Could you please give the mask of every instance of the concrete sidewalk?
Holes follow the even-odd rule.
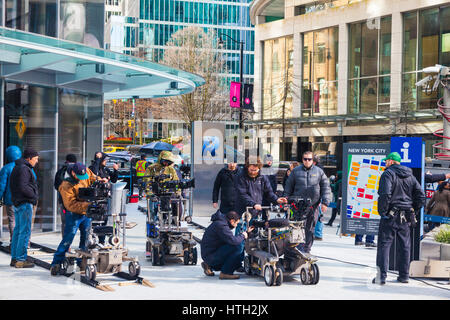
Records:
[[[396,274],[389,274],[386,286],[373,285],[371,281],[376,273],[375,264],[376,248],[354,247],[354,237],[340,237],[336,234],[339,217],[335,222],[335,227],[324,227],[324,240],[315,242],[311,253],[319,257],[320,280],[317,285],[302,285],[298,276],[291,278],[287,277],[281,287],[266,287],[263,278],[242,274],[239,280],[219,280],[218,275],[211,278],[204,275],[200,264],[201,260],[200,255],[198,264],[185,266],[182,262],[169,262],[164,266],[153,266],[145,258],[145,216],[137,210],[137,204],[127,204],[128,220],[139,223],[136,227],[127,231],[127,245],[130,251],[130,255],[138,257],[142,268],[141,275],[153,283],[155,288],[134,285],[121,287],[113,286],[115,292],[104,292],[63,276],[51,277],[49,271],[37,266],[32,269],[17,269],[9,267],[10,256],[0,251],[0,299],[37,299],[41,300],[102,299],[137,300],[141,299],[158,300],[236,300],[328,300],[332,299],[347,300],[439,300],[450,299],[450,285],[438,285],[436,280],[419,281],[411,279],[408,285],[396,282]],[[58,232],[44,235],[32,235],[32,241],[55,249],[62,238]],[[194,221],[205,226],[209,225],[209,218],[201,217],[194,217]],[[192,227],[193,234],[201,239],[203,230]],[[44,260],[51,261],[52,256],[41,256]],[[78,236],[73,242],[74,246],[78,244]],[[109,276],[108,282],[116,281]],[[138,205],[145,205],[143,200]],[[323,221],[328,221],[327,215]]]

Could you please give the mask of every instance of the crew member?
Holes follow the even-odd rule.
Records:
[[[304,199],[310,199],[314,210],[314,214],[309,216],[306,220],[305,231],[305,244],[300,249],[309,254],[314,241],[314,231],[319,215],[318,207],[321,205],[321,211],[325,213],[331,201],[331,191],[329,181],[323,170],[313,164],[313,153],[310,151],[305,151],[302,156],[302,165],[299,166],[293,169],[286,182],[285,196],[300,197]]]
[[[179,180],[176,170],[173,168],[174,158],[170,151],[161,151],[158,157],[158,161],[155,163],[147,167],[143,178],[146,185],[147,203],[147,207],[150,213],[152,220],[156,219],[157,211],[156,213],[157,206],[157,202],[151,199],[153,195],[152,186],[152,182],[159,176],[163,175],[168,176],[164,179],[162,179],[158,182],[164,182],[168,181]]]
[[[61,196],[66,212],[66,221],[63,239],[60,243],[54,255],[50,270],[51,275],[55,276],[59,274],[60,266],[64,259],[65,255],[72,243],[78,229],[80,229],[80,242],[79,247],[82,251],[86,249],[87,236],[91,225],[91,219],[86,216],[86,213],[90,204],[89,202],[78,199],[79,188],[87,188],[97,180],[107,183],[109,179],[97,177],[90,169],[86,168],[84,164],[80,163],[76,163],[68,167],[68,173],[70,177],[65,179],[60,185],[58,190]],[[82,269],[84,266],[80,266]]]
[[[227,163],[227,167],[221,169],[218,173],[214,182],[214,185],[212,195],[213,206],[215,209],[219,208],[220,212],[225,213],[234,210],[235,204],[236,204],[237,194],[235,185],[236,185],[237,178],[241,170],[240,170],[235,162]],[[218,204],[219,195],[220,190],[220,208]]]
[[[95,155],[94,159],[89,167],[93,174],[100,177],[101,178],[107,178],[110,182],[115,183],[117,182],[118,178],[118,166],[115,162],[113,165],[113,171],[110,170],[106,165],[108,155],[106,153],[102,152],[97,152]]]
[[[401,165],[400,164],[402,158],[397,152],[393,152],[383,159],[386,164],[386,169],[383,173],[380,178],[378,194],[378,212],[381,217],[378,234],[378,242],[376,262],[378,269],[377,277],[371,282],[385,285],[386,281],[389,259],[389,254],[392,243],[395,237],[397,237],[399,246],[398,256],[399,266],[399,274],[397,281],[403,283],[407,283],[409,279],[410,251],[410,229],[416,226],[416,214],[425,205],[425,195],[420,185],[412,173],[411,169]]]
[[[146,157],[143,153],[140,158],[141,159],[136,162],[135,170],[136,168],[136,173],[137,181],[139,192],[139,199],[143,198],[142,197],[142,193],[144,192],[145,186],[143,182],[143,178],[145,175],[147,160],[146,162]]]
[[[238,225],[240,219],[240,215],[234,211],[230,211],[225,214],[218,211],[211,218],[212,222],[205,231],[201,243],[201,253],[203,261],[201,265],[204,271],[207,276],[214,276],[213,270],[220,271],[219,279],[239,279],[239,275],[235,275],[234,272],[241,267],[243,259],[241,245],[248,236],[248,232],[252,231],[254,227],[250,227],[248,230],[233,236],[232,229]]]

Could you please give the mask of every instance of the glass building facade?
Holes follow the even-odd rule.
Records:
[[[136,0],[134,4],[140,7],[135,17],[126,16],[122,13],[121,31],[111,36],[111,44],[107,43],[107,47],[112,44],[114,38],[122,44],[121,52],[135,54],[155,62],[160,62],[163,57],[166,44],[174,33],[183,28],[190,26],[200,26],[207,32],[215,32],[218,39],[221,35],[224,43],[221,50],[226,57],[228,69],[230,70],[229,81],[238,81],[240,70],[240,52],[239,42],[244,42],[243,74],[247,82],[253,83],[254,65],[254,28],[250,22],[249,13],[250,0],[198,0],[194,1],[176,0]],[[237,43],[227,37],[234,39]]]
[[[82,93],[76,91],[35,84],[30,76],[30,84],[22,81],[1,80],[2,94],[0,104],[0,135],[2,150],[2,165],[6,163],[5,149],[15,144],[21,148],[32,147],[39,152],[39,162],[35,168],[39,189],[39,197],[37,209],[33,222],[33,232],[54,231],[60,229],[60,218],[56,211],[56,192],[53,187],[53,179],[56,171],[63,164],[68,153],[74,153],[81,162],[91,159],[96,151],[100,150],[102,145],[102,127],[103,95]],[[103,48],[103,19],[97,19],[104,16],[104,2],[100,0],[84,0],[80,1],[68,0],[2,0],[0,4],[5,10],[0,22],[1,27],[6,27],[85,44],[97,48]],[[8,231],[7,224],[6,211],[3,209],[2,224],[2,234]],[[33,56],[31,50],[29,56]]]

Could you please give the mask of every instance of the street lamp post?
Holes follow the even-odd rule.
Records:
[[[242,100],[243,82],[243,57],[244,42],[242,41],[237,41],[231,37],[226,34],[220,32],[219,37],[219,44],[223,44],[222,36],[225,36],[235,43],[239,43],[240,49],[240,73],[239,82],[241,83],[240,92],[240,98],[239,119],[239,128],[242,129],[243,127],[243,110],[242,112],[243,106]]]

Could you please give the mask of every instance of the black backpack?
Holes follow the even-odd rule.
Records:
[[[59,186],[60,186],[63,181],[64,180],[67,169],[68,168],[67,165],[65,165],[57,171],[55,175],[54,182],[54,188],[58,191]]]

